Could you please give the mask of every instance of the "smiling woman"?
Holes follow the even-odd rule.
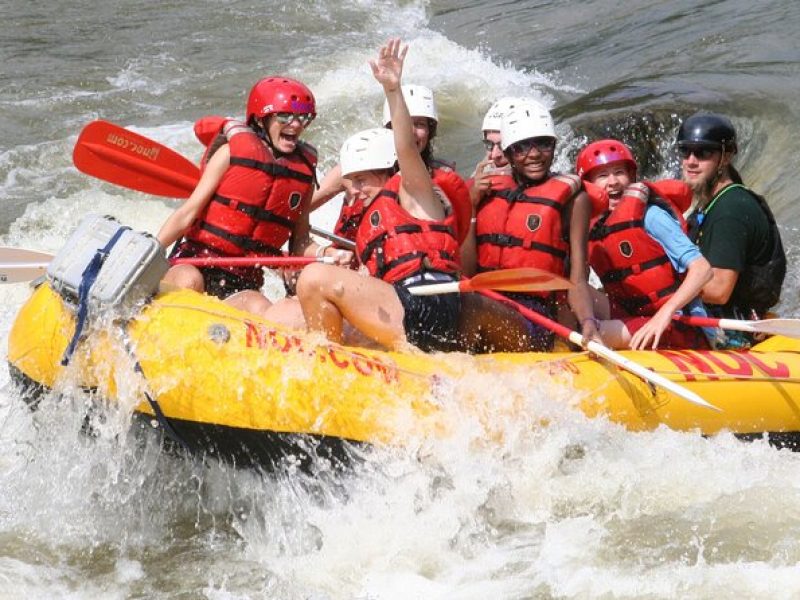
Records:
[[[317,114],[313,93],[301,82],[283,77],[269,77],[261,80],[252,88],[247,102],[246,123],[231,120],[223,121],[203,160],[205,167],[200,180],[188,200],[167,219],[158,234],[159,240],[165,247],[183,238],[171,255],[175,258],[198,256],[234,257],[248,255],[279,256],[284,243],[290,240],[291,252],[301,256],[312,244],[309,237],[308,208],[315,178],[316,151],[298,138]],[[264,312],[272,305],[259,291],[264,281],[262,269],[255,267],[198,267],[182,263],[172,267],[165,277],[165,283],[211,293],[251,312]]]
[[[536,267],[560,276],[568,274],[573,285],[568,294],[570,307],[583,327],[583,334],[588,339],[599,341],[588,282],[587,245],[591,204],[578,176],[551,173],[557,139],[553,120],[548,110],[537,102],[531,101],[515,106],[502,115],[500,127],[501,146],[512,169],[512,176],[499,176],[477,207],[474,244],[465,246],[467,252],[475,252],[478,271],[524,267]],[[555,319],[559,299],[554,293],[540,294],[517,293],[508,295],[514,300],[550,319]],[[552,348],[553,336],[549,330],[537,327],[532,337],[531,349],[542,350]],[[464,262],[474,263],[473,257],[469,256]]]

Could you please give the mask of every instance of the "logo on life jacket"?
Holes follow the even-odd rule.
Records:
[[[302,195],[298,192],[293,192],[289,198],[289,204],[291,209],[296,209],[300,204],[302,199]]]
[[[369,219],[370,224],[374,227],[378,227],[380,225],[381,221],[381,217],[380,212],[376,210],[371,213]]]
[[[529,231],[533,232],[537,231],[540,227],[542,223],[542,219],[540,215],[536,214],[530,214],[527,219],[526,225]]]
[[[626,258],[630,258],[633,253],[633,247],[629,241],[622,241],[619,245],[619,249],[621,254]]]

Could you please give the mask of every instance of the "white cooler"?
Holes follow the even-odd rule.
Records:
[[[159,283],[169,267],[162,247],[152,235],[128,229],[122,232],[118,240],[109,251],[89,292],[88,301],[92,307],[103,308],[129,305],[149,298],[157,292]],[[97,252],[103,249],[113,237],[123,226],[112,217],[90,214],[82,220],[65,245],[48,265],[47,274],[52,286],[73,308],[77,306],[79,298],[79,289],[85,271]]]

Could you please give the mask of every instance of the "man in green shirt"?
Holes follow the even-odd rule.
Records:
[[[745,319],[759,318],[778,301],[786,267],[785,255],[774,217],[764,199],[745,187],[739,174],[731,163],[737,149],[735,129],[729,119],[721,115],[698,112],[684,121],[678,133],[677,144],[682,160],[683,179],[694,191],[695,209],[689,218],[690,236],[713,267],[713,279],[702,288],[701,297],[711,313],[720,317]]]

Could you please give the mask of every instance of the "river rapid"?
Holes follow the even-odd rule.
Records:
[[[130,405],[104,409],[91,415],[93,437],[84,432],[87,397],[68,386],[30,413],[2,367],[0,371],[0,598],[410,599],[555,598],[795,598],[800,591],[800,455],[723,435],[710,439],[663,430],[638,435],[570,409],[571,390],[519,375],[465,381],[504,408],[509,398],[524,399],[527,415],[547,416],[548,427],[531,426],[535,418],[499,420],[503,442],[485,443],[468,420],[448,440],[366,452],[362,463],[343,475],[320,463],[309,476],[291,467],[269,475],[175,458],[130,429]],[[484,111],[502,95],[531,95],[552,108],[558,124],[557,168],[570,171],[576,152],[585,141],[613,134],[633,145],[645,177],[675,176],[679,167],[672,143],[680,119],[702,107],[730,115],[741,137],[738,165],[746,183],[769,199],[791,261],[779,311],[786,317],[800,315],[800,211],[794,178],[800,152],[800,5],[793,0],[629,1],[524,0],[499,2],[343,0],[283,3],[249,0],[73,1],[57,5],[8,0],[0,9],[0,244],[56,253],[85,213],[107,213],[136,228],[155,233],[176,203],[110,185],[81,174],[71,164],[72,149],[82,126],[99,117],[133,129],[197,160],[202,152],[191,126],[203,114],[241,115],[251,83],[267,74],[287,74],[307,82],[317,96],[319,115],[306,136],[320,150],[320,174],[336,163],[339,145],[351,133],[379,122],[382,96],[365,63],[388,36],[400,36],[411,45],[404,80],[434,88],[441,116],[436,154],[455,161],[465,177],[482,155],[479,128]],[[30,288],[17,284],[0,286],[0,353],[5,357],[9,329]],[[325,227],[338,209],[333,202],[315,219]]]

